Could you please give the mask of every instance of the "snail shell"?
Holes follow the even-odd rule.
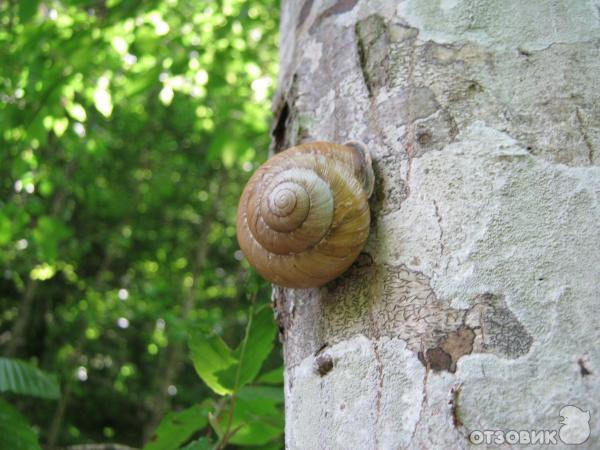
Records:
[[[265,278],[275,284],[295,288],[320,287],[335,278],[348,269],[363,248],[369,232],[370,216],[368,201],[373,189],[374,179],[369,153],[358,142],[341,145],[325,142],[315,142],[297,146],[275,155],[255,172],[244,189],[238,209],[237,224],[237,235],[240,246],[252,266]]]

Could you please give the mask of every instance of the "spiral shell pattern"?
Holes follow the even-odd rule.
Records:
[[[276,155],[260,167],[251,178],[244,190],[239,205],[237,223],[237,233],[240,246],[250,263],[263,277],[278,285],[297,288],[318,287],[337,277],[347,269],[359,254],[368,236],[370,220],[368,198],[372,190],[373,178],[370,159],[365,151],[358,147],[338,145],[324,142],[299,145]]]

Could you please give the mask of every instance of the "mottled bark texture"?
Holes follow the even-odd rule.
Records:
[[[510,0],[286,0],[282,5],[280,89],[275,101],[276,123],[273,130],[273,152],[310,140],[363,141],[372,153],[377,180],[371,204],[372,224],[370,237],[364,252],[349,272],[320,290],[274,289],[274,297],[285,352],[286,442],[289,449],[330,449],[467,448],[472,430],[559,430],[559,409],[568,403],[590,412],[592,435],[581,448],[600,448],[600,334],[599,329],[600,285],[600,1]]]

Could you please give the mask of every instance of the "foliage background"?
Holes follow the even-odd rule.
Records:
[[[4,395],[34,426],[41,443],[49,449],[82,443],[114,441],[138,447],[149,441],[165,413],[218,398],[196,375],[186,342],[192,327],[222,338],[234,348],[242,339],[248,319],[249,291],[256,297],[256,309],[269,300],[269,288],[249,271],[236,242],[234,225],[237,202],[244,183],[257,164],[267,157],[270,104],[277,67],[278,1],[226,0],[131,0],[57,1],[0,1],[0,354],[26,360],[57,377],[62,393],[57,401]],[[268,355],[262,372],[281,366],[279,347]]]

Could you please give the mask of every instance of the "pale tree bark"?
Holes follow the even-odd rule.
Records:
[[[563,2],[551,0],[287,0],[282,5],[280,89],[275,101],[274,153],[297,143],[313,140],[363,141],[372,154],[378,184],[371,202],[372,232],[363,254],[347,274],[323,288],[310,290],[274,289],[274,297],[285,353],[286,445],[291,449],[330,449],[467,448],[473,430],[559,430],[559,408],[570,404],[590,413],[591,437],[579,448],[600,448],[600,332],[597,324],[600,295],[600,152],[600,1],[594,0]]]

